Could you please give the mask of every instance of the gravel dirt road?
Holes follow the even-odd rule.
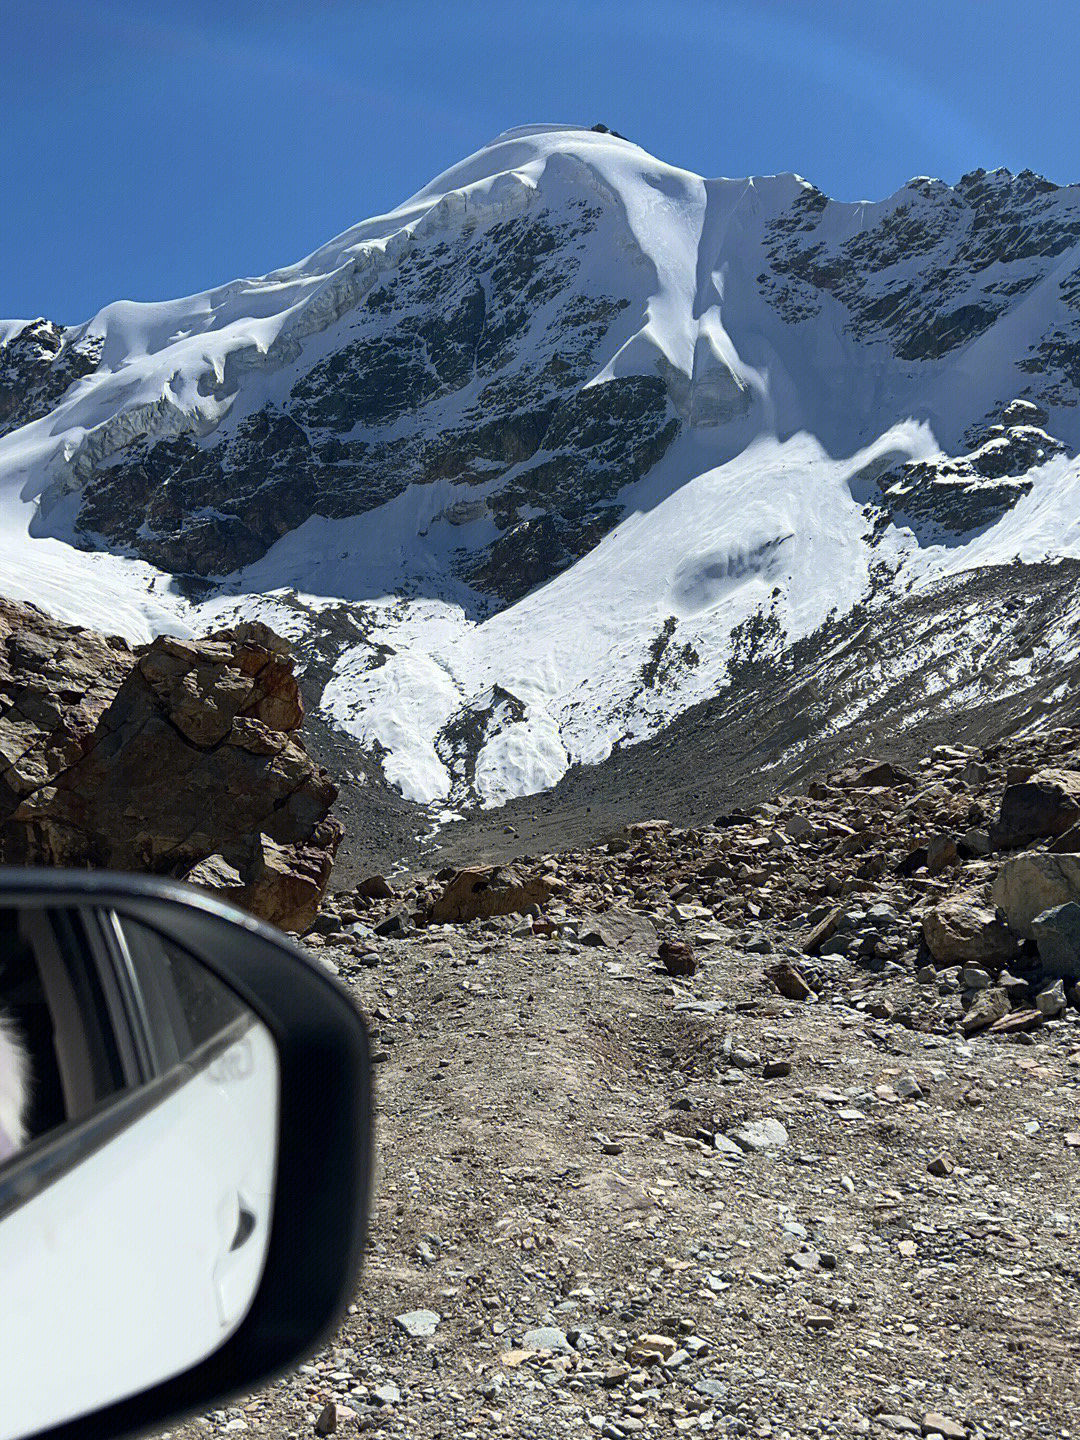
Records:
[[[950,1024],[933,1034],[874,1019],[856,991],[838,983],[807,1002],[784,1001],[762,974],[767,958],[728,933],[698,936],[696,976],[671,980],[644,947],[611,950],[522,933],[520,920],[507,918],[373,942],[365,958],[353,948],[323,947],[376,1029],[379,1156],[374,1225],[361,1291],[335,1343],[302,1369],[247,1401],[180,1427],[182,1440],[229,1432],[296,1438],[331,1429],[410,1438],[717,1433],[780,1439],[808,1435],[1072,1436],[1080,1413],[1080,1016],[1073,1010],[1030,1035],[964,1037]]]

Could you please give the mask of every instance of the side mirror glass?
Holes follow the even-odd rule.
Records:
[[[5,1285],[0,1320],[0,1440],[12,1440],[58,1427],[73,1435],[93,1417],[95,1433],[142,1428],[252,1385],[311,1350],[350,1296],[359,1254],[367,1189],[368,1108],[366,1043],[360,1019],[340,989],[283,936],[200,893],[137,878],[51,872],[0,872],[0,1271]],[[292,1163],[320,1140],[335,1140],[333,1174],[321,1163],[302,1172]],[[298,1305],[291,1279],[306,1250],[311,1291]],[[345,1209],[328,1222],[329,1191]],[[312,1114],[337,1100],[345,1115]]]

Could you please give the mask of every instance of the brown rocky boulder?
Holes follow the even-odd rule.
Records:
[[[890,762],[870,760],[841,772],[835,779],[835,783],[846,789],[901,788],[913,786],[916,782],[913,775]]]
[[[87,747],[100,718],[136,660],[136,654],[123,640],[55,622],[38,609],[0,599],[0,819],[23,798],[80,757]]]
[[[809,999],[814,993],[812,988],[798,968],[789,961],[782,960],[765,970],[765,975],[771,980],[779,994],[785,998],[800,1001]]]
[[[999,970],[1018,952],[1018,941],[978,891],[961,891],[943,900],[927,912],[923,921],[924,938],[934,960],[941,966],[981,962]]]
[[[991,833],[991,840],[996,849],[1014,848],[1031,840],[1062,835],[1080,822],[1080,772],[1066,769],[1045,768],[1036,771],[1021,783],[1007,785],[1002,798],[999,818]]]
[[[188,883],[218,892],[232,902],[285,930],[299,932],[308,929],[314,921],[329,879],[340,834],[335,821],[326,821],[313,832],[311,845],[279,846],[265,834],[258,835],[251,847],[243,873],[220,853],[208,857],[194,866],[181,877]]]
[[[432,923],[465,923],[474,919],[525,912],[547,903],[555,891],[549,876],[528,876],[513,865],[502,866],[465,868],[452,873],[448,878],[443,890],[430,907],[429,918]]]
[[[978,992],[962,1019],[961,1027],[965,1035],[971,1035],[998,1024],[1010,1014],[1011,1006],[1008,994],[1003,988],[995,986]]]
[[[678,940],[664,940],[658,945],[657,956],[665,972],[671,977],[688,977],[696,974],[697,964],[690,943]]]
[[[363,879],[354,886],[354,892],[358,897],[369,900],[388,899],[394,899],[395,892],[384,875],[374,874]]]
[[[801,947],[804,953],[811,955],[817,955],[822,945],[836,933],[839,921],[844,912],[842,906],[837,906],[827,913],[810,931],[801,941]]]
[[[250,623],[197,641],[160,637],[140,652],[85,630],[58,625],[28,608],[3,605],[0,616],[0,863],[107,867],[170,875],[223,892],[253,912],[290,930],[306,929],[316,914],[342,833],[328,813],[337,793],[326,772],[316,766],[295,734],[304,714],[286,645],[265,626]]]

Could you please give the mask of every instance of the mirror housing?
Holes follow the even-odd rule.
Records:
[[[355,1290],[367,1222],[371,1166],[371,1086],[367,1037],[361,1017],[343,988],[290,938],[208,893],[167,880],[94,871],[0,869],[0,910],[103,912],[146,928],[215,977],[256,1020],[272,1062],[276,1050],[276,1162],[261,1278],[241,1320],[213,1352],[160,1382],[59,1422],[34,1433],[57,1440],[76,1440],[146,1431],[249,1391],[306,1357],[334,1330]],[[98,1167],[127,1132],[109,1117],[139,1103],[139,1090],[67,1127],[55,1142],[48,1134],[0,1170],[0,1201],[6,1174],[17,1177],[23,1191],[8,1189],[8,1213],[37,1193],[91,1159]],[[0,1267],[4,1252],[4,1211],[0,1205]],[[8,1434],[21,1435],[17,1417],[9,1413]]]

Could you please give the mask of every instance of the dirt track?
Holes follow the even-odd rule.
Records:
[[[998,1039],[929,1035],[876,1021],[844,990],[807,1003],[783,1002],[761,977],[763,957],[727,943],[704,943],[695,979],[670,981],[648,956],[508,935],[514,921],[431,931],[409,941],[379,941],[377,968],[362,968],[353,951],[327,949],[377,1028],[380,1161],[375,1224],[363,1287],[337,1344],[302,1371],[244,1404],[182,1428],[184,1437],[244,1428],[263,1436],[310,1436],[327,1401],[342,1403],[339,1431],[423,1437],[710,1432],[761,1437],[933,1432],[932,1412],[971,1436],[1074,1435],[1080,1398],[1080,1290],[1077,1116],[1080,1111],[1080,1028],[1075,1011],[1031,1036]],[[778,1149],[726,1158],[710,1137],[767,1116],[781,1121],[790,1138]],[[441,1316],[433,1337],[409,1339],[392,1317],[423,1308]],[[640,1336],[661,1334],[671,1365],[642,1365],[631,1352]],[[550,1353],[526,1332],[552,1324],[567,1337],[567,1353]],[[927,1164],[943,1151],[956,1163],[952,1175],[933,1176]],[[790,1073],[764,1079],[764,1062],[790,1061]]]

